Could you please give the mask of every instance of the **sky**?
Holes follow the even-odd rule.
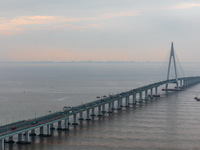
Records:
[[[200,46],[199,42],[200,36],[200,0],[0,0],[0,62],[3,61],[118,61],[155,62],[164,61],[170,50],[170,45],[173,40],[174,47],[180,61],[189,62],[200,62]]]

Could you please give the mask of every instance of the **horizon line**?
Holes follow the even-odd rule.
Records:
[[[83,61],[0,61],[0,63],[167,63],[167,61],[98,61],[87,60]],[[194,62],[190,61],[182,61],[179,63],[200,63],[200,60],[199,62],[195,61]]]

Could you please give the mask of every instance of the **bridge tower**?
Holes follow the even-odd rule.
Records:
[[[174,70],[175,76],[175,82],[174,83],[176,84],[176,88],[179,89],[178,81],[177,70],[176,62],[174,50],[173,41],[171,44],[171,50],[169,60],[168,69],[167,76],[167,80],[169,80],[169,78],[171,67],[172,59],[173,61]],[[166,84],[166,89],[165,87],[166,91],[168,88],[168,84]]]

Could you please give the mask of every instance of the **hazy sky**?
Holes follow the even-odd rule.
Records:
[[[82,61],[86,60],[101,61],[163,61],[169,52],[171,41],[174,41],[174,47],[180,61],[200,61],[200,0],[0,0],[0,61]]]

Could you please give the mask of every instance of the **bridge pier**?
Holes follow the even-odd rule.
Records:
[[[123,98],[121,98],[120,101],[120,107],[123,107]]]
[[[18,134],[18,139],[17,144],[31,144],[29,136],[29,131],[26,131],[24,135],[25,135],[25,139],[23,141],[23,133]]]
[[[11,136],[7,139],[9,140],[4,143],[14,143],[13,136]]]
[[[31,144],[29,135],[29,131],[26,131],[25,134],[25,140],[24,144]]]
[[[151,88],[150,91],[150,96],[153,97],[153,88]]]
[[[183,80],[180,80],[180,88],[184,87],[183,86]]]
[[[144,100],[147,101],[148,99],[148,90],[145,90],[145,96]]]
[[[58,121],[58,125],[57,130],[62,130],[62,121]]]
[[[129,95],[128,98],[129,96],[128,104],[129,106],[132,105],[131,100],[133,99],[133,95]]]
[[[49,123],[47,126],[47,136],[51,136],[51,125]]]
[[[122,109],[121,106],[121,99],[118,99],[117,102],[117,110],[121,110]]]
[[[142,95],[142,90],[139,94],[139,103],[142,103],[143,102]]]
[[[102,112],[101,110],[102,114],[105,114],[106,113],[105,108],[105,104],[103,104],[102,107]]]
[[[187,81],[185,80],[183,81],[184,87],[185,87],[189,86],[187,85]]]
[[[98,115],[97,116],[101,117],[102,116],[101,111],[101,106],[102,105],[98,106]]]
[[[156,85],[155,90],[155,95],[158,95],[158,87]]]
[[[111,108],[112,106],[111,110],[114,111],[115,109],[115,102],[113,100],[112,103]]]
[[[112,102],[109,102],[108,105],[108,113],[112,113],[112,107],[111,109],[112,105]]]
[[[55,129],[53,122],[50,126],[51,131],[52,130],[56,130]]]
[[[73,121],[72,125],[78,125],[78,123],[76,121],[76,114],[74,114],[73,117]]]
[[[66,118],[64,121],[64,129],[62,130],[69,130],[69,118]]]
[[[0,150],[4,150],[5,145],[5,141],[4,143],[5,139],[0,139]]]
[[[22,137],[23,139],[22,135],[23,136],[21,132],[19,135],[18,133],[18,139],[17,144],[23,144],[23,140]]]
[[[92,112],[91,116],[93,117],[97,116],[95,114],[95,108],[92,108]]]
[[[40,130],[39,128],[40,132],[39,136],[43,137],[44,135],[45,137],[44,130],[44,126],[42,126],[41,128],[40,126]]]
[[[15,143],[13,139],[13,136],[10,136],[7,141],[5,138],[4,142],[7,143]],[[1,149],[0,148],[0,150],[1,150]]]
[[[86,120],[89,121],[91,120],[90,115],[90,109],[88,109],[86,113],[87,113],[87,115]]]
[[[30,134],[28,135],[32,136],[36,136],[35,129],[32,129]]]
[[[153,88],[150,88],[150,95],[149,93],[148,97],[151,101],[153,98]]]
[[[126,101],[125,104],[126,102],[125,107],[129,107],[129,96],[126,97]]]
[[[84,120],[83,116],[83,112],[81,111],[79,115],[80,115],[79,121],[80,119],[80,121]]]
[[[133,105],[136,105],[136,92],[133,96]]]

